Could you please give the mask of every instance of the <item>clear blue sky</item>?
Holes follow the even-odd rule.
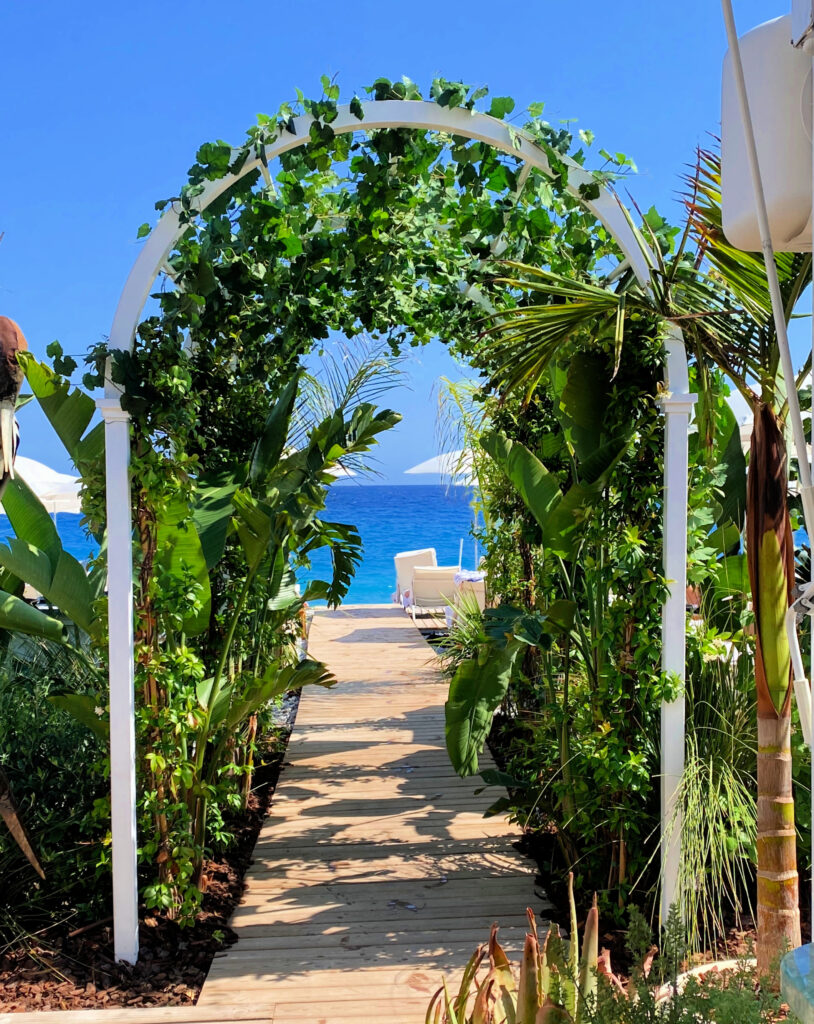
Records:
[[[676,193],[696,145],[718,130],[720,65],[726,42],[717,0],[537,2],[506,5],[480,0],[450,4],[415,0],[408,4],[348,0],[276,3],[148,0],[132,4],[11,0],[0,7],[0,37],[4,42],[0,73],[0,258],[0,312],[19,321],[36,355],[55,337],[70,354],[81,354],[108,332],[120,289],[137,251],[136,228],[154,217],[153,203],[178,189],[201,141],[219,138],[238,143],[258,112],[272,112],[299,87],[308,95],[318,94],[320,74],[337,75],[344,94],[359,90],[378,76],[412,78],[426,88],[435,73],[489,86],[494,94],[514,96],[519,107],[542,99],[549,121],[573,117],[596,133],[597,145],[632,155],[640,171],[628,187],[638,203],[678,220]],[[382,469],[391,483],[430,482],[432,478],[403,477],[403,469],[436,453],[433,383],[439,374],[461,375],[444,351],[434,347],[416,352],[410,364],[413,390],[394,392],[390,402],[404,413],[404,424],[380,451]],[[23,453],[67,471],[69,462],[37,411],[22,412]],[[788,11],[791,0],[735,0],[739,31]]]

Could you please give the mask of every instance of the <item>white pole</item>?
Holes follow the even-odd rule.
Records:
[[[660,909],[661,925],[665,925],[671,906],[675,903],[681,856],[682,818],[678,795],[685,765],[685,701],[684,692],[685,670],[687,507],[688,495],[688,424],[697,397],[689,393],[682,332],[675,324],[669,324],[666,342],[668,375],[668,392],[659,401],[665,417],[665,437],[663,515],[663,569],[670,590],[662,611],[662,671],[673,679],[679,687],[678,697],[671,702],[663,702],[661,710],[661,894]]]
[[[811,293],[812,312],[811,321],[811,372],[810,376],[811,390],[811,447],[812,463],[809,469],[814,477],[814,281],[813,279]],[[808,536],[809,564],[812,585],[814,583],[814,542],[811,535],[811,526],[806,519],[806,531]],[[812,153],[812,172],[811,187],[812,209],[814,209],[814,101],[811,105]],[[809,628],[811,629],[810,646],[811,659],[808,678],[814,677],[814,622],[809,614]],[[809,737],[809,753],[811,757],[811,767],[810,792],[814,795],[814,744]],[[814,857],[811,859],[811,921],[814,921]],[[809,723],[809,733],[812,733],[811,706],[811,691],[809,683],[808,703]],[[814,836],[814,799],[811,803],[811,836]],[[814,252],[814,218],[812,218],[812,252]],[[814,57],[812,57],[811,68],[814,76]],[[808,459],[804,458],[804,462],[808,465]],[[798,463],[801,458],[798,453]]]
[[[129,463],[130,450],[129,417],[115,396],[96,401],[105,423],[106,461],[106,500],[107,520],[110,705],[111,809],[114,941],[115,960],[135,964],[139,953],[137,858],[133,628],[132,539]]]

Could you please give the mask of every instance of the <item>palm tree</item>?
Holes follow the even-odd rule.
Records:
[[[756,632],[755,674],[758,722],[758,859],[757,886],[759,970],[766,972],[779,951],[801,944],[790,750],[791,665],[784,620],[794,582],[793,544],[786,501],[787,475],[783,427],[787,409],[767,281],[761,254],[742,253],[728,245],[721,229],[719,160],[714,155],[700,152],[687,199],[688,219],[676,252],[671,255],[668,235],[650,214],[643,222],[651,246],[640,240],[652,270],[649,288],[642,288],[629,271],[598,282],[571,279],[537,268],[512,263],[513,275],[502,282],[523,292],[522,305],[503,311],[488,332],[493,335],[494,387],[503,391],[522,389],[530,395],[563,345],[578,334],[611,340],[620,352],[627,318],[633,314],[681,326],[687,346],[695,352],[701,384],[711,363],[722,369],[755,413],[746,499],[746,544]],[[811,255],[780,253],[776,258],[787,320],[810,279]],[[711,429],[712,416],[701,400],[698,418],[702,437]]]

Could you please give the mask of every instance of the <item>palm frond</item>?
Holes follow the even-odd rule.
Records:
[[[346,418],[361,406],[374,404],[387,392],[405,383],[405,374],[401,364],[403,360],[382,346],[362,337],[353,347],[341,344],[323,353],[320,366],[315,372],[303,374],[301,387],[288,441],[288,447],[295,450],[304,447],[314,427],[340,411]],[[355,455],[341,458],[340,463],[346,469],[365,474],[375,473],[367,460]]]
[[[636,299],[628,293],[612,290],[590,282],[576,280],[543,269],[512,263],[512,267],[522,271],[522,276],[497,278],[498,283],[528,293],[530,304],[503,310],[495,321],[484,333],[496,338],[490,354],[497,368],[492,375],[492,383],[505,393],[523,388],[528,401],[554,357],[565,343],[581,330],[590,330],[594,335],[612,333],[617,350],[621,344],[626,307],[637,305]]]
[[[698,246],[714,269],[721,283],[756,321],[768,324],[772,317],[772,307],[762,252],[744,252],[731,245],[725,237],[722,224],[720,156],[716,153],[699,149],[694,173],[685,178],[690,190],[685,199],[690,224]],[[790,316],[795,304],[810,278],[811,253],[775,252],[775,259],[787,320]]]

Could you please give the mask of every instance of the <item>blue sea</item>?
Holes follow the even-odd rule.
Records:
[[[462,567],[472,569],[477,566],[478,554],[471,532],[473,520],[470,488],[435,485],[401,486],[364,486],[350,483],[335,486],[330,490],[324,519],[357,525],[364,547],[364,557],[351,586],[346,603],[386,603],[395,589],[394,555],[401,551],[430,547],[436,548],[438,565],[458,565],[461,539],[463,543]],[[311,573],[299,573],[302,582],[311,577],[330,578],[330,555],[326,550],[315,553]]]
[[[367,486],[347,482],[335,485],[329,492],[325,519],[357,526],[364,545],[364,557],[351,586],[346,603],[387,603],[395,587],[394,555],[400,551],[435,546],[439,565],[458,565],[460,540],[463,540],[463,568],[475,568],[479,556],[470,532],[473,519],[470,488],[435,485],[401,486],[380,485]],[[85,535],[80,525],[80,516],[61,512],[55,519],[64,548],[82,561],[94,552],[95,546]],[[330,578],[330,554],[326,550],[315,553],[311,572],[301,571],[297,574],[303,584],[310,577]],[[14,535],[7,518],[0,515],[0,539]]]

